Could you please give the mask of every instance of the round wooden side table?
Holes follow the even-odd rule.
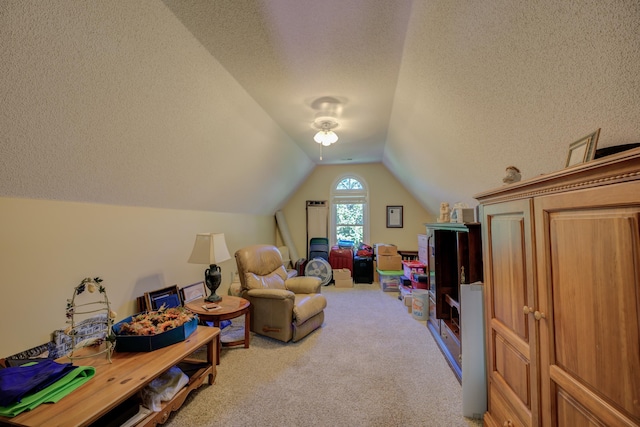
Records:
[[[184,304],[187,309],[197,314],[202,322],[213,322],[215,327],[220,327],[220,322],[224,320],[229,320],[240,316],[245,315],[245,327],[244,339],[235,341],[223,343],[218,339],[217,359],[215,363],[220,364],[220,349],[222,345],[227,346],[233,346],[244,345],[245,348],[249,348],[250,338],[250,302],[244,298],[232,296],[221,296],[222,299],[216,303],[207,303],[203,297]],[[204,308],[206,307],[214,307],[212,308]]]

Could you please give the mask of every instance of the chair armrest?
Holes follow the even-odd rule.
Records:
[[[286,299],[294,299],[294,294],[292,291],[281,289],[251,289],[246,291],[246,295],[253,298],[279,299],[283,300]]]
[[[287,269],[287,279],[295,277],[299,276],[297,270],[293,269]]]
[[[321,285],[322,281],[320,278],[309,276],[298,276],[285,280],[285,287],[296,294],[302,294],[321,293]]]

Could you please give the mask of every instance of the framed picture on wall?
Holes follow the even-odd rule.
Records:
[[[403,228],[403,206],[387,206],[387,216],[386,214],[387,222],[387,228]]]

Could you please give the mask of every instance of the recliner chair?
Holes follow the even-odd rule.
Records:
[[[324,318],[324,309],[326,305],[326,299],[321,293],[321,279],[309,276],[289,277],[278,248],[271,245],[253,245],[237,250],[235,255],[241,286],[241,296],[251,302],[251,321],[250,330],[255,333],[273,338],[284,342],[300,340],[322,325]]]

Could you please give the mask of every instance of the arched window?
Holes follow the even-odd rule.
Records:
[[[341,240],[352,241],[356,247],[362,243],[369,243],[369,224],[368,219],[369,215],[368,192],[366,183],[362,178],[352,174],[339,176],[334,182],[331,189],[331,240],[332,244],[336,244]]]

